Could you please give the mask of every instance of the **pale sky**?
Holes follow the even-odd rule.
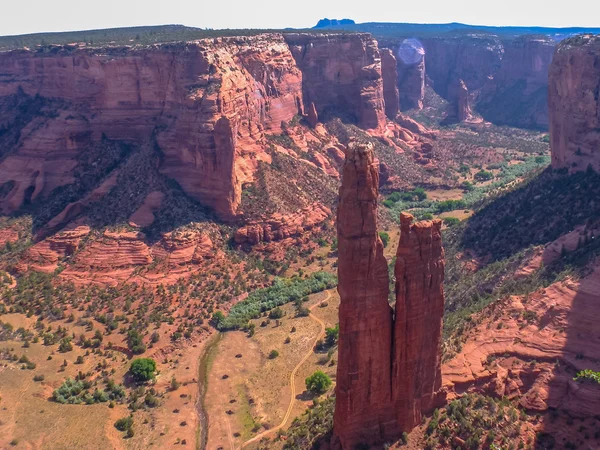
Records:
[[[130,26],[170,24],[180,24],[204,28],[258,28],[313,27],[320,18],[350,18],[358,22],[392,22],[437,23],[459,22],[478,25],[504,25],[566,27],[574,26],[600,27],[600,1],[594,0],[363,0],[200,0],[28,0],[0,0],[0,35],[7,35],[53,31],[65,31]]]

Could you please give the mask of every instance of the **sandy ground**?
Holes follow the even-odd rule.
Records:
[[[311,404],[313,397],[305,391],[305,379],[316,370],[323,370],[334,379],[336,355],[332,356],[333,365],[324,361],[327,355],[314,353],[312,349],[316,338],[321,334],[321,320],[326,327],[333,327],[337,322],[339,298],[334,290],[311,296],[306,306],[313,307],[312,312],[316,319],[308,317],[296,317],[294,305],[290,304],[283,307],[286,314],[279,324],[274,320],[264,328],[259,325],[267,318],[255,319],[256,333],[252,338],[242,332],[225,332],[211,363],[206,401],[209,418],[208,450],[240,448],[247,441],[256,436],[276,437],[276,428],[281,425],[289,409],[289,417],[285,422],[284,429]],[[295,390],[294,401],[290,409],[291,392],[290,377],[294,369],[298,369],[294,380]],[[279,357],[272,359],[268,358],[271,350],[279,351]],[[285,342],[288,336],[291,342]]]

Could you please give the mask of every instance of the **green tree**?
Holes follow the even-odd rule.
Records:
[[[279,356],[279,352],[276,350],[272,350],[269,355],[269,359],[274,359],[278,357]]]
[[[390,237],[388,233],[384,231],[380,232],[379,231],[379,236],[383,244],[383,245],[385,249],[389,243]]]
[[[322,371],[318,370],[310,376],[305,380],[307,390],[313,393],[318,395],[324,393],[331,386],[332,382],[330,378]]]
[[[130,372],[136,381],[145,382],[154,379],[155,374],[157,366],[155,361],[151,358],[138,358],[133,360],[130,367]]]

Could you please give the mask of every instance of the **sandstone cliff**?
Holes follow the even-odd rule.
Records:
[[[385,110],[381,69],[381,60],[377,42],[368,34],[347,34],[331,35],[309,34],[286,34],[285,38],[303,75],[303,92],[305,102],[314,102],[317,112],[321,116],[326,111],[351,116],[355,119],[359,126],[365,129],[381,129],[385,124]]]
[[[386,125],[381,63],[377,42],[367,35],[283,35],[274,33],[255,36],[208,39],[185,43],[130,47],[82,48],[56,46],[35,51],[19,50],[0,54],[0,108],[2,112],[0,130],[10,130],[0,136],[0,209],[5,213],[13,212],[25,205],[48,197],[58,189],[75,184],[85,153],[107,141],[154,147],[160,155],[159,172],[179,185],[191,197],[214,210],[221,219],[230,220],[236,217],[243,184],[252,181],[260,161],[271,162],[264,136],[281,133],[283,124],[308,111],[307,117],[314,128],[321,112],[334,110],[354,116],[362,128],[380,130]]]
[[[339,356],[336,383],[336,403],[334,419],[334,433],[342,448],[349,449],[362,442],[368,444],[382,442],[399,434],[391,404],[392,310],[388,303],[389,281],[387,263],[383,255],[383,245],[377,233],[377,203],[379,180],[378,166],[371,148],[351,143],[346,152],[338,210],[338,289],[341,299],[339,314],[340,330],[338,348]]]
[[[554,168],[567,168],[573,171],[585,170],[590,166],[600,172],[600,37],[587,35],[569,39],[561,43],[556,51],[550,71],[549,82],[549,92],[550,128],[552,155],[552,164]]]
[[[396,297],[394,335],[394,350],[392,380],[392,396],[399,426],[404,431],[410,430],[420,423],[423,413],[432,409],[435,394],[441,387],[441,344],[442,318],[444,314],[444,294],[443,290],[444,270],[444,253],[441,242],[441,220],[412,223],[414,219],[410,214],[402,213],[400,241],[396,256],[395,274],[396,280]]]
[[[401,234],[396,266],[396,305],[395,316],[388,303],[389,283],[387,263],[383,255],[383,247],[377,232],[376,213],[379,182],[378,164],[371,148],[351,142],[346,153],[338,212],[338,290],[341,299],[339,316],[340,324],[333,445],[348,449],[360,444],[379,444],[399,438],[403,431],[409,431],[420,422],[422,414],[431,409],[441,384],[441,335],[444,300],[443,290],[444,258],[441,240],[441,221],[426,221],[412,224],[413,217],[407,214],[401,216]]]
[[[381,39],[381,45],[392,49],[397,57],[398,83],[402,110],[423,107],[426,82],[438,94],[450,102],[457,111],[460,100],[461,90],[457,89],[461,80],[472,95],[474,109],[492,123],[530,128],[548,128],[548,110],[546,102],[548,82],[547,76],[556,42],[549,37],[525,36],[507,39],[491,34],[472,33],[467,35],[426,37],[419,41],[415,39]],[[423,53],[419,59],[414,56],[419,52]],[[398,57],[402,52],[406,57]]]

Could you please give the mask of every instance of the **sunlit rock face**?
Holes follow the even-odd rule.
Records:
[[[377,445],[398,439],[404,431],[409,431],[421,421],[422,414],[431,410],[437,402],[441,385],[441,335],[444,304],[443,284],[444,272],[444,255],[441,239],[441,220],[414,223],[411,214],[401,215],[401,232],[395,269],[396,283],[396,299],[395,314],[388,302],[389,282],[387,262],[383,255],[383,246],[377,231],[377,202],[379,183],[379,167],[371,147],[351,142],[346,151],[338,210],[338,290],[341,300],[339,314],[340,326],[333,447],[351,450],[360,444]]]

